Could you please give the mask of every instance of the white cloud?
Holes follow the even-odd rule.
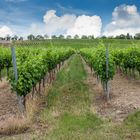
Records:
[[[139,32],[140,32],[140,15],[138,11],[136,6],[134,5],[121,5],[117,7],[116,7],[113,12],[112,15],[113,17],[111,23],[108,24],[105,29],[103,33],[103,35],[110,36],[115,36],[117,35],[131,33],[129,34],[134,35]]]
[[[89,16],[84,15],[77,17],[76,22],[75,20],[74,26],[73,26],[67,30],[67,35],[69,35],[69,34],[73,36],[76,34],[80,35],[78,36],[87,35],[94,35],[95,37],[100,36],[102,25],[101,18],[98,16]]]
[[[101,32],[102,24],[101,18],[100,17],[95,15],[93,16],[89,16],[83,15],[77,16],[73,14],[65,14],[61,16],[56,15],[56,11],[54,10],[48,10],[43,17],[43,21],[38,23],[38,22],[33,23],[29,26],[15,25],[10,25],[11,28],[4,26],[0,28],[0,36],[4,36],[8,34],[11,35],[12,35],[16,34],[20,36],[24,36],[24,37],[30,34],[39,35],[37,34],[45,35],[43,34],[48,34],[49,36],[54,35],[58,35],[62,34],[66,36],[67,35],[72,35],[72,36],[76,35],[76,34],[80,36],[85,35],[94,35],[95,37],[100,36]]]
[[[44,20],[44,22],[46,26],[46,32],[49,34],[65,34],[67,30],[73,26],[76,20],[76,16],[72,14],[73,15],[67,14],[66,14],[62,16],[60,16],[60,17],[56,15],[56,11],[54,10],[49,10],[51,11],[47,11],[43,18]]]
[[[0,37],[5,37],[7,35],[13,35],[14,34],[12,30],[7,26],[3,26],[1,27],[0,28]]]
[[[26,33],[29,34],[40,35],[38,34],[42,35],[46,33],[46,26],[42,23],[32,23],[29,28],[29,29]],[[28,32],[29,33],[27,33],[27,32]]]
[[[53,35],[53,34],[57,35],[61,34],[66,35],[71,35],[73,36],[77,34],[80,36],[85,35],[90,35],[99,36],[101,32],[102,25],[101,18],[98,16],[90,16],[82,15],[77,17],[76,15],[72,14],[65,14],[61,16],[57,16],[55,10],[50,10],[48,11],[47,11],[43,18],[44,24],[36,24],[34,23],[32,24],[30,29],[31,33],[37,34],[46,33],[49,35]]]

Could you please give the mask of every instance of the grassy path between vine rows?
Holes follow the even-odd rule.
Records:
[[[40,138],[41,139],[60,140],[87,139],[90,134],[94,132],[97,129],[99,129],[101,124],[102,124],[102,120],[95,115],[90,109],[91,102],[89,96],[88,90],[88,86],[85,81],[86,81],[86,72],[79,56],[75,55],[71,59],[67,64],[65,68],[59,73],[55,82],[52,89],[49,91],[49,95],[47,99],[48,104],[47,108],[43,110],[40,117],[42,121],[47,122],[48,122],[48,130],[46,130],[46,134],[41,138],[40,136],[36,139]]]
[[[109,120],[104,120],[98,117],[99,116],[95,113],[96,111],[93,102],[95,100],[93,91],[91,89],[91,85],[87,81],[89,76],[81,59],[79,55],[74,55],[64,68],[58,73],[57,78],[52,88],[49,92],[49,96],[47,98],[47,103],[48,103],[47,107],[42,111],[40,116],[40,120],[48,123],[48,127],[44,133],[39,132],[39,135],[33,135],[34,139],[47,140],[127,140],[136,140],[140,139],[140,134],[139,130],[140,126],[140,112],[137,113],[129,117],[125,122],[121,123],[117,123],[109,122]]]
[[[49,90],[48,95],[44,99],[47,103],[47,105],[40,113],[38,118],[40,130],[35,131],[28,136],[25,134],[18,137],[18,140],[22,140],[26,139],[31,140],[140,140],[140,111],[133,115],[130,115],[128,119],[121,123],[114,123],[109,120],[104,120],[97,115],[93,102],[94,100],[94,92],[96,91],[91,90],[91,85],[87,82],[88,76],[89,76],[79,55],[74,55],[66,64],[62,70],[58,73],[56,79],[53,84],[51,89]]]

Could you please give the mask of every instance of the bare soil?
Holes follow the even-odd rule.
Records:
[[[90,68],[87,66],[85,62],[83,62],[84,64],[85,69],[87,72],[88,76],[87,81],[90,87],[91,92],[94,94],[93,100],[92,102],[93,106],[99,115],[104,118],[110,119],[115,122],[119,122],[124,120],[128,115],[129,114],[134,112],[140,109],[140,80],[133,80],[123,75],[119,72],[116,73],[113,80],[110,83],[110,100],[111,101],[107,102],[103,94],[103,90],[101,85],[97,80]]]
[[[1,128],[4,121],[6,121],[8,118],[16,116],[17,112],[18,112],[18,108],[16,107],[18,107],[17,103],[16,96],[13,92],[12,94],[10,88],[8,81],[5,80],[7,79],[2,79],[4,80],[0,81],[0,127]]]

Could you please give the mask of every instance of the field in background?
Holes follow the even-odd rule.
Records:
[[[35,46],[35,45],[39,47],[39,46],[42,47],[42,46],[47,47],[72,47],[77,49],[81,48],[92,47],[97,47],[99,43],[102,40],[100,39],[93,39],[95,40],[87,39],[51,39],[53,40],[37,41],[30,41],[16,42],[16,44],[14,45],[21,46]],[[132,45],[140,46],[140,40],[129,40],[113,39],[103,39],[102,41],[107,45],[109,45],[114,48],[121,48],[132,47]]]

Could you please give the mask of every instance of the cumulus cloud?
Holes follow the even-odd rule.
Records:
[[[47,11],[43,18],[43,22],[44,23],[40,24],[33,23],[30,28],[30,32],[34,34],[45,34],[45,33],[49,35],[54,35],[52,34],[58,35],[62,34],[66,36],[67,35],[72,35],[72,36],[76,35],[76,34],[80,36],[85,35],[90,35],[99,36],[101,32],[102,25],[101,18],[98,16],[87,16],[85,15],[77,16],[73,14],[65,14],[61,16],[57,16],[55,10],[50,10],[48,11]]]
[[[29,34],[40,35],[38,34],[42,35],[46,33],[46,28],[45,24],[41,23],[32,23],[29,28],[27,32],[26,31],[26,35],[28,31],[28,35]]]
[[[73,36],[77,34],[80,36],[85,35],[94,35],[96,37],[100,35],[102,26],[101,18],[98,16],[89,16],[84,15],[77,17],[73,26],[67,30],[67,34],[69,35],[69,34]]]
[[[14,34],[12,30],[7,26],[3,26],[1,27],[0,28],[0,37],[4,37],[8,35],[13,35]]]
[[[43,20],[46,26],[46,32],[49,34],[65,34],[68,29],[69,28],[73,26],[75,22],[76,18],[76,16],[74,15],[66,14],[62,16],[60,16],[60,17],[56,15],[56,11],[54,10],[49,10],[51,11],[47,11],[43,18]]]
[[[24,36],[24,37],[30,34],[38,35],[39,34],[41,35],[48,34],[49,36],[54,35],[58,35],[62,34],[66,36],[67,35],[75,36],[76,34],[80,36],[85,35],[94,35],[95,37],[100,36],[101,32],[102,24],[101,18],[99,16],[93,15],[95,16],[91,16],[83,15],[77,16],[74,14],[66,14],[59,16],[57,15],[55,10],[48,10],[43,17],[43,21],[42,22],[38,22],[32,23],[28,26],[16,25],[10,25],[11,28],[7,27],[9,26],[4,26],[0,27],[0,36],[4,37],[5,36],[8,34],[12,36],[16,34],[20,36]],[[14,2],[19,1],[17,0],[6,0],[9,1]],[[24,1],[26,0],[18,0],[20,1]]]
[[[117,35],[131,33],[129,34],[134,35],[139,32],[140,32],[140,15],[138,11],[136,6],[134,5],[121,5],[117,7],[116,7],[113,12],[112,15],[112,19],[111,23],[109,23],[106,27],[104,33],[103,31],[103,35],[110,36],[115,36]]]

